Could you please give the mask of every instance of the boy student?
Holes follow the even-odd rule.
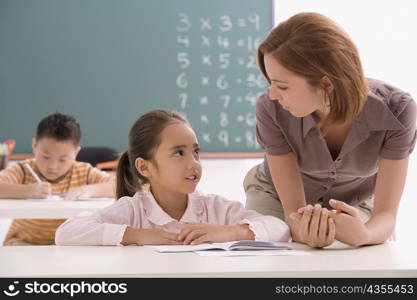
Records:
[[[108,174],[84,162],[77,162],[75,159],[80,149],[81,130],[77,121],[72,116],[55,113],[44,118],[38,125],[36,135],[32,142],[34,158],[22,161],[8,167],[0,172],[0,198],[47,198],[53,195],[62,197],[67,200],[92,197],[114,197],[114,179]],[[31,219],[19,219],[13,221],[4,241],[4,245],[19,245],[32,244],[41,245],[54,244],[55,230],[66,220],[58,219],[51,220]]]

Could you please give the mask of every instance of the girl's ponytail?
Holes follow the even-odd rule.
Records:
[[[133,173],[132,175],[129,158],[128,151],[124,151],[119,160],[117,168],[116,199],[126,196],[133,196],[137,189],[135,182],[135,177]]]

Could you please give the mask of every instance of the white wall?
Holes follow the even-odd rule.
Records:
[[[402,0],[390,1],[386,0],[346,1],[320,0],[280,0],[274,1],[275,25],[299,12],[318,12],[330,17],[347,31],[359,49],[366,76],[379,79],[392,84],[409,93],[417,100],[417,86],[416,81],[417,61],[416,57],[417,53],[417,1],[411,0]],[[400,207],[397,223],[396,235],[398,240],[416,240],[417,246],[417,240],[414,236],[414,231],[417,226],[417,220],[415,216],[417,211],[417,187],[416,183],[417,173],[416,154],[411,154],[407,181]]]

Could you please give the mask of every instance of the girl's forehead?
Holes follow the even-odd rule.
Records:
[[[177,123],[168,125],[161,133],[161,144],[169,145],[167,144],[182,145],[187,145],[185,146],[193,145],[197,143],[197,139],[194,131],[188,124],[180,122],[182,123]]]

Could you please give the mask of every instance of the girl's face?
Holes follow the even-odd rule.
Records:
[[[152,190],[159,193],[157,194],[166,193],[185,195],[195,191],[197,185],[200,180],[202,174],[202,170],[199,155],[199,148],[196,136],[192,128],[187,124],[183,122],[168,125],[161,133],[160,138],[161,142],[153,156],[153,160],[148,163],[148,176]]]
[[[315,88],[310,85],[305,78],[299,76],[283,67],[271,54],[266,54],[264,57],[264,62],[266,71],[271,83],[269,90],[269,96],[271,100],[278,101],[284,109],[288,110],[294,117],[304,117],[318,110],[322,111],[323,109],[324,90],[320,88]]]

